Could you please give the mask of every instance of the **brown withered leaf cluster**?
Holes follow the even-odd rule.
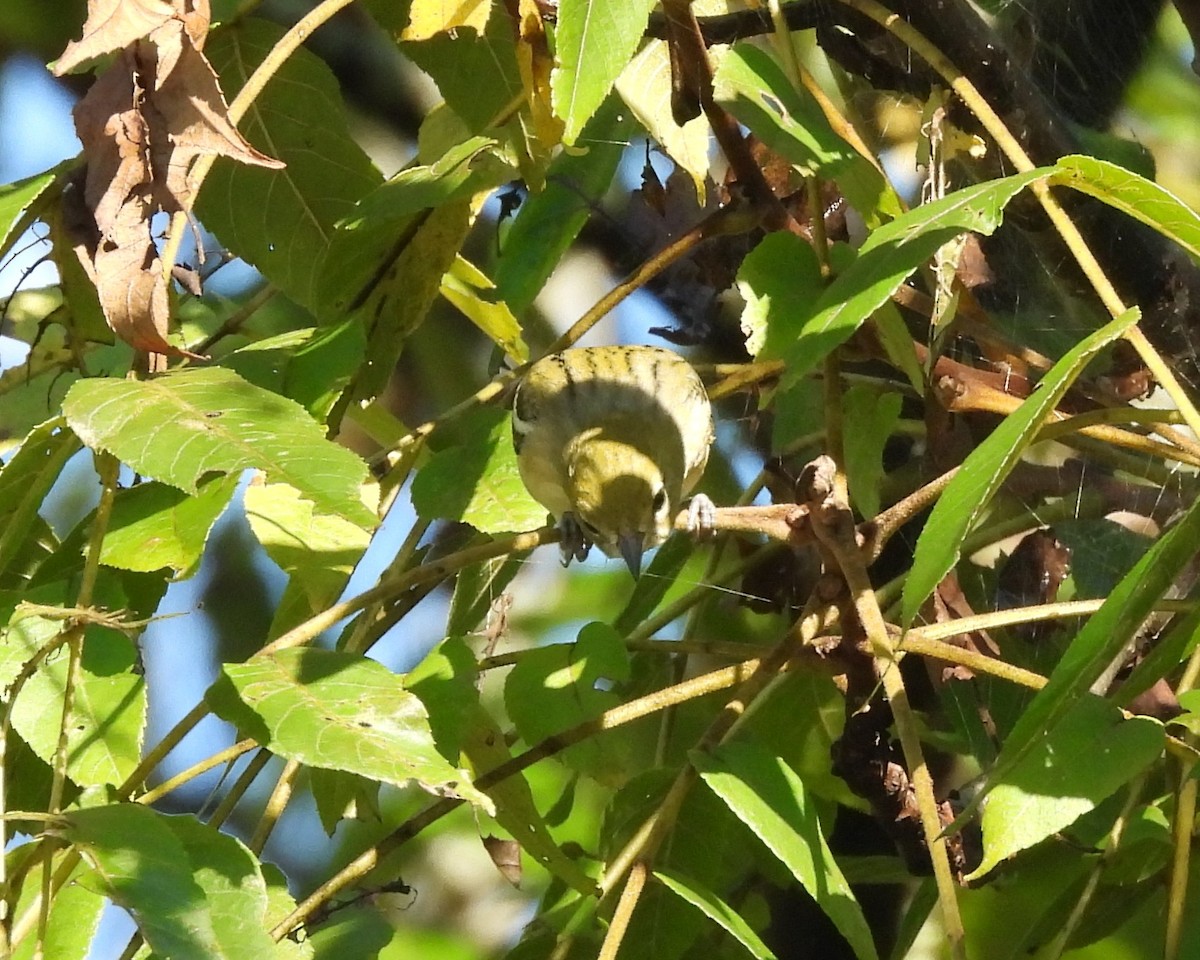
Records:
[[[151,218],[156,212],[190,211],[194,190],[187,177],[193,161],[200,155],[220,155],[270,168],[281,168],[284,164],[255,150],[234,128],[214,70],[201,51],[210,22],[208,0],[90,0],[82,40],[70,42],[54,68],[59,76],[94,58],[116,52],[116,56],[74,110],[76,130],[83,145],[86,164],[81,191],[75,191],[72,215],[74,250],[95,287],[108,324],[117,335],[137,349],[153,353],[180,353],[165,341],[169,317],[168,285],[151,235]]]

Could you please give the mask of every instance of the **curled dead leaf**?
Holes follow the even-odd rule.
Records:
[[[227,156],[238,161],[278,169],[282,163],[259,152],[243,138],[229,118],[216,73],[200,50],[209,25],[209,0],[91,0],[83,40],[70,44],[55,69],[60,73],[86,60],[119,48],[119,54],[75,108],[75,122],[87,162],[81,199],[72,215],[73,249],[95,287],[107,323],[117,335],[137,349],[155,353],[181,353],[166,342],[170,311],[168,282],[151,233],[151,218],[158,212],[189,211],[195,194],[187,176],[196,158],[203,155]]]
[[[69,43],[52,70],[57,76],[64,75],[80,65],[103,55],[127,48],[171,19],[187,17],[189,23],[189,32],[197,31],[200,39],[194,40],[199,45],[207,31],[209,18],[208,0],[191,3],[180,0],[91,0],[81,39]]]
[[[519,887],[522,879],[523,872],[521,862],[521,848],[517,841],[489,835],[482,837],[483,844],[494,864],[503,876],[515,887]]]

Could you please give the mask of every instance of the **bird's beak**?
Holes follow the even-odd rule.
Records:
[[[620,553],[632,575],[636,580],[639,576],[644,545],[644,536],[636,531],[631,533],[621,534],[618,538],[618,545]]]

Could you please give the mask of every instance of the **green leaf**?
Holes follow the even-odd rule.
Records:
[[[1165,636],[1159,637],[1157,641],[1136,664],[1128,677],[1122,681],[1114,699],[1117,705],[1127,708],[1136,697],[1152,687],[1195,650],[1200,643],[1200,606],[1185,617],[1175,618]]]
[[[900,202],[881,171],[834,132],[820,106],[808,92],[792,85],[775,59],[763,49],[748,43],[739,43],[723,58],[714,76],[714,97],[736,118],[771,148],[785,157],[803,174],[835,180],[848,200],[871,225],[880,221],[880,214],[897,217],[901,212]]]
[[[161,956],[179,960],[258,960],[276,955],[276,948],[262,927],[266,903],[265,890],[257,862],[239,841],[187,818],[167,817],[139,804],[120,804],[73,811],[63,817],[62,835],[78,847],[97,872],[104,894],[132,914],[148,945]]]
[[[466,636],[476,631],[488,616],[493,603],[504,596],[507,586],[524,566],[526,554],[518,556],[508,555],[483,561],[461,569],[456,577],[447,620],[446,632],[449,637]]]
[[[830,674],[818,669],[792,669],[773,686],[772,695],[760,701],[746,719],[743,729],[745,738],[753,741],[768,750],[800,776],[808,792],[818,798],[852,809],[867,810],[865,801],[853,793],[842,778],[833,773],[831,759],[834,745],[842,738],[846,718],[845,697]]]
[[[183,846],[190,865],[192,877],[203,891],[221,957],[283,957],[290,953],[286,945],[274,944],[265,929],[268,910],[267,890],[259,863],[251,852],[238,839],[219,832],[189,816],[162,818]]]
[[[556,38],[556,64],[551,79],[553,110],[564,122],[563,142],[574,144],[588,121],[608,95],[616,79],[632,58],[641,40],[654,4],[653,0],[631,0],[621,3],[613,3],[606,0],[560,0]]]
[[[623,610],[613,621],[613,627],[622,636],[626,636],[653,613],[670,589],[675,586],[676,578],[694,552],[694,542],[687,536],[672,536],[656,552],[644,575],[638,578]]]
[[[590,623],[581,630],[575,643],[550,645],[526,652],[509,674],[504,687],[505,708],[525,743],[535,744],[591,719],[621,702],[616,693],[596,687],[600,681],[619,681],[627,678],[629,670],[628,655],[617,633],[606,624]],[[607,737],[591,737],[558,755],[565,762],[600,779],[606,779],[622,768]]]
[[[1098,352],[1117,339],[1138,320],[1140,313],[1135,307],[1087,337],[1061,358],[1041,380],[1033,394],[1000,424],[984,442],[971,452],[939,499],[918,540],[911,571],[904,584],[902,620],[906,624],[911,624],[922,604],[956,563],[965,537],[1002,483],[1071,385]]]
[[[752,831],[792,872],[850,944],[859,960],[873,960],[877,957],[870,929],[822,834],[816,810],[802,782],[787,765],[761,748],[749,743],[728,743],[709,754],[693,751],[690,759],[706,783]]]
[[[495,804],[495,819],[521,846],[523,852],[532,857],[546,870],[569,887],[585,896],[595,896],[597,892],[596,882],[584,872],[580,866],[566,855],[556,842],[538,808],[524,774],[515,774],[493,785],[486,792]],[[461,705],[460,709],[468,715],[468,726],[464,736],[463,750],[477,773],[492,770],[511,759],[511,753],[506,744],[504,732],[476,698],[474,703]]]
[[[309,939],[313,946],[315,960],[348,960],[353,957],[374,960],[380,950],[390,942],[395,928],[377,909],[369,908],[340,911],[315,929]]]
[[[197,569],[209,532],[230,501],[239,481],[236,474],[200,482],[197,494],[192,497],[175,487],[149,481],[117,492],[107,532],[101,546],[100,563],[127,570],[148,572],[170,567],[180,578],[187,577]]]
[[[380,819],[379,796],[381,785],[378,781],[340,770],[311,767],[308,771],[308,784],[323,828],[328,836],[332,837],[342,821],[350,819],[367,822],[378,823]]]
[[[1090,195],[1142,222],[1181,245],[1194,257],[1200,258],[1200,215],[1163,187],[1113,163],[1088,156],[1072,155],[1060,159],[1056,165],[1053,181]]]
[[[466,424],[461,444],[437,451],[413,481],[412,496],[415,509],[423,518],[460,520],[485,533],[533,530],[545,524],[547,512],[527,491],[520,477],[511,438],[510,416],[506,411],[482,410]]]
[[[428,712],[430,727],[439,750],[451,763],[457,763],[470,727],[474,724],[473,709],[479,702],[478,679],[475,656],[461,636],[449,636],[434,648],[405,678],[405,687],[419,697]]]
[[[497,154],[498,144],[495,138],[476,136],[448,148],[438,160],[431,164],[406,168],[362,198],[351,212],[338,223],[339,229],[356,230],[368,225],[395,224],[422,210],[460,199],[469,199],[481,192],[487,192],[515,178],[517,171]]]
[[[131,774],[140,760],[146,713],[145,681],[131,671],[136,658],[133,645],[124,635],[108,629],[90,628],[85,638],[79,681],[75,686],[72,708],[68,721],[67,775],[81,787],[121,783]],[[62,654],[43,663],[22,689],[12,712],[13,727],[41,759],[52,764],[63,719],[63,696],[70,658]]]
[[[801,332],[799,322],[812,302],[820,297],[824,287],[820,269],[813,246],[787,230],[767,234],[743,260],[737,275],[738,288],[745,302],[740,324],[748,352],[757,360],[776,359],[783,355]]]
[[[519,69],[512,21],[506,16],[490,17],[482,36],[472,29],[460,29],[453,35],[441,34],[424,41],[398,43],[400,51],[433,79],[446,103],[466,124],[471,133],[481,133],[493,125],[501,113],[523,90]]]
[[[585,152],[563,151],[552,162],[546,174],[546,185],[540,193],[529,195],[521,205],[512,224],[502,231],[501,253],[494,273],[498,296],[519,317],[527,310],[592,213],[592,205],[599,202],[611,183],[624,152],[624,145],[632,135],[636,125],[623,113],[619,99],[609,98],[587,125],[581,138],[589,144]]]
[[[47,315],[21,316],[15,304],[27,298],[15,293],[9,304],[9,317],[18,314],[15,322],[6,322],[5,333],[31,345],[25,360],[0,372],[0,452],[9,453],[22,438],[40,424],[60,414],[62,400],[71,384],[81,378],[74,366],[81,360],[94,372],[120,371],[129,367],[130,349],[125,345],[109,347],[82,343],[74,355],[70,331],[57,323],[42,323]]]
[[[23,667],[40,649],[64,631],[64,622],[50,618],[35,612],[24,603],[10,602],[6,605],[7,622],[0,634],[0,689],[6,689],[20,673]]]
[[[79,440],[60,418],[55,418],[42,424],[29,433],[17,451],[0,469],[0,575],[7,573],[15,558],[21,555],[28,539],[38,528],[40,520],[38,511],[69,458],[82,447]]]
[[[653,874],[656,878],[685,901],[694,906],[724,929],[746,948],[748,953],[757,960],[774,960],[774,955],[744,919],[719,897],[696,882],[673,871],[658,870]]]
[[[0,258],[5,257],[13,245],[22,235],[32,219],[25,215],[38,199],[55,180],[56,170],[49,170],[0,187]]]
[[[367,330],[366,360],[351,391],[355,401],[373,399],[386,387],[407,338],[424,320],[436,298],[445,272],[451,267],[469,231],[472,217],[470,200],[457,200],[419,213],[398,224],[369,224],[357,229],[337,229],[319,281],[324,294],[320,309],[323,316],[351,316]]]
[[[391,941],[380,951],[378,960],[410,960],[423,957],[441,960],[486,960],[494,955],[481,945],[465,931],[446,931],[413,925],[405,925],[395,929]]]
[[[1072,640],[1052,673],[1046,686],[1038,692],[1016,721],[984,786],[960,815],[959,820],[969,816],[994,786],[1007,780],[1009,773],[1063,721],[1073,705],[1083,697],[1117,655],[1123,650],[1184,567],[1195,556],[1195,545],[1200,539],[1200,504],[1199,500],[1172,526],[1115,587],[1104,603]]]
[[[348,131],[337,82],[326,64],[304,47],[292,53],[248,110],[240,125],[243,135],[262,150],[287,164],[284,170],[269,170],[218,158],[198,198],[196,208],[201,221],[229,247],[300,304],[314,310],[323,298],[322,267],[334,235],[334,224],[352,212],[354,204],[381,183],[382,178]],[[218,72],[225,95],[231,99],[284,33],[282,27],[248,16],[234,26],[212,33],[204,52]]]
[[[109,451],[138,472],[195,495],[200,480],[208,473],[227,473],[255,467],[264,471],[270,481],[288,482],[324,512],[336,514],[364,527],[373,527],[377,518],[361,501],[360,486],[366,475],[365,463],[347,449],[325,438],[320,426],[297,403],[250,384],[231,371],[214,367],[185,369],[146,381],[100,378],[81,380],[73,385],[62,404],[69,423],[88,447]]]
[[[1166,735],[1160,722],[1144,718],[1124,719],[1119,708],[1101,698],[1088,695],[1074,702],[1057,723],[1035,742],[992,789],[983,810],[984,857],[969,879],[979,878],[1006,859],[1065,828],[1133,778],[1161,754]]]
[[[291,331],[251,343],[223,357],[218,364],[230,369],[255,385],[298,401],[317,421],[324,421],[333,405],[362,363],[366,348],[366,338],[361,325],[352,318],[340,324],[317,329],[311,328]]]
[[[418,40],[427,39],[441,32],[450,32],[465,27],[481,32],[491,15],[492,7],[490,0],[469,0],[465,3],[447,3],[443,0],[412,0],[409,9],[409,23],[403,34],[404,38]]]
[[[846,391],[843,399],[845,427],[843,441],[845,466],[851,499],[864,518],[874,517],[880,510],[880,493],[879,486],[883,476],[883,448],[899,420],[903,397],[896,393],[882,393],[863,385],[854,385]]]
[[[989,235],[1000,225],[1005,204],[1031,182],[1047,177],[1054,168],[1044,168],[963,188],[939,200],[917,207],[874,231],[860,249],[857,258],[833,280],[822,296],[802,310],[796,321],[801,332],[783,355],[787,368],[783,382],[786,387],[814,368],[890,298],[893,292],[945,242],[966,231]]]
[[[82,865],[52,899],[41,956],[55,960],[85,960],[89,957],[91,944],[105,906],[105,899],[88,887],[87,880],[80,875],[89,871]],[[8,960],[35,960],[36,938],[30,936],[17,945]],[[14,915],[22,915],[25,904],[21,904]],[[34,829],[41,830],[44,826],[40,824]],[[26,882],[26,890],[32,885]],[[11,803],[11,795],[7,799]]]
[[[247,519],[254,534],[269,556],[291,579],[304,598],[304,609],[296,613],[305,619],[330,605],[341,595],[354,568],[370,543],[371,535],[360,527],[340,517],[321,514],[315,511],[312,503],[302,498],[299,491],[287,484],[264,485],[253,483],[246,489],[244,504]]]
[[[491,810],[491,801],[473,787],[465,773],[452,767],[437,751],[425,708],[417,696],[405,688],[403,679],[377,662],[348,653],[311,649],[289,649],[240,664],[223,665],[224,676],[205,694],[216,715],[233,723],[275,753],[313,766],[347,771],[400,786],[416,779],[424,788],[448,796],[457,796]]]
[[[718,796],[709,790],[690,790],[673,824],[670,842],[664,844],[655,860],[656,868],[689,877],[712,891],[738,889],[755,870],[763,868],[780,871],[777,863],[761,846],[746,837],[745,828]],[[649,884],[643,893],[620,951],[621,960],[664,960],[694,955],[686,951],[705,934],[713,931],[696,921],[694,908],[660,884]],[[601,834],[601,857],[611,860],[645,821],[659,809],[677,771],[659,767],[632,778],[615,795],[608,808]]]

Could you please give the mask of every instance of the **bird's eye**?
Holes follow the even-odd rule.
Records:
[[[656,514],[664,510],[667,504],[667,496],[665,488],[660,487],[654,496],[652,503],[653,510]]]

